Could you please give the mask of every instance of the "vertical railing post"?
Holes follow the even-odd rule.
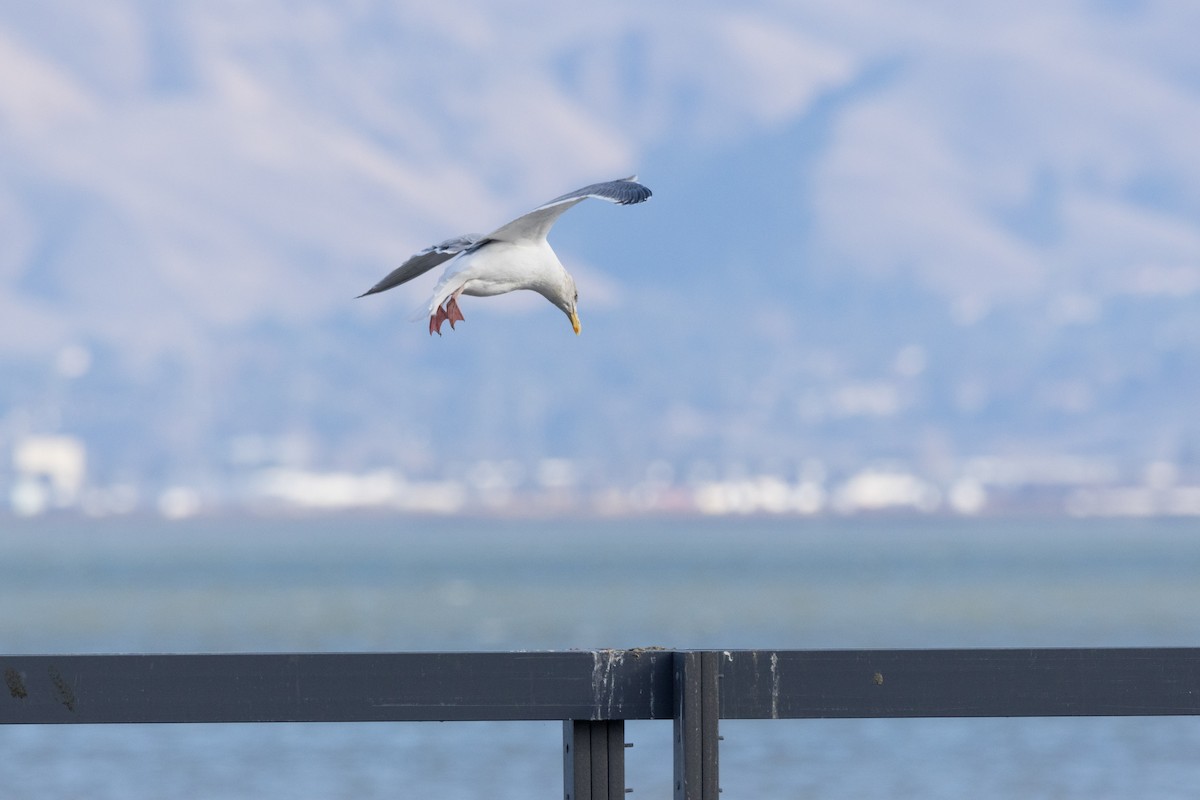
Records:
[[[674,754],[675,800],[717,800],[719,791],[718,756],[719,687],[720,653],[713,651],[698,652],[678,652],[674,654]]]
[[[591,721],[565,720],[563,729],[564,747],[564,800],[617,800],[625,797],[624,736],[624,720]]]

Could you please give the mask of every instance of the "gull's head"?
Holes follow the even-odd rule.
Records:
[[[546,293],[547,298],[566,314],[576,335],[580,334],[581,326],[577,311],[578,292],[572,277],[563,270],[562,279],[551,291]]]

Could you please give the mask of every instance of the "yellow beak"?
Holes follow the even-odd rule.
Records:
[[[574,331],[576,335],[579,335],[581,330],[581,326],[579,318],[575,311],[571,311],[569,316]]]

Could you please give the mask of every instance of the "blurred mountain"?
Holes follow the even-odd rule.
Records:
[[[446,476],[481,460],[569,459],[594,483],[634,480],[656,461],[687,469],[794,472],[814,460],[835,472],[882,460],[943,476],[970,457],[1080,455],[1129,466],[1163,459],[1200,473],[1200,150],[1200,60],[1188,37],[1200,21],[1191,6],[1119,3],[900,6],[868,0],[810,8],[699,3],[685,15],[628,1],[580,11],[527,2],[500,9],[481,3],[227,6],[123,0],[104,4],[50,3],[0,8],[0,153],[0,451],[28,434],[67,433],[87,443],[90,482],[218,485],[229,472],[273,464]],[[486,230],[576,185],[637,172],[656,194],[649,204],[627,208],[587,202],[563,217],[550,238],[580,284],[583,336],[540,298],[466,299],[466,323],[439,339],[409,321],[434,278],[372,298],[353,298],[415,250],[453,234]]]

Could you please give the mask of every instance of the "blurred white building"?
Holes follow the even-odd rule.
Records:
[[[13,466],[16,474],[10,495],[10,503],[15,513],[24,516],[34,516],[50,508],[62,508],[74,506],[78,503],[84,483],[86,470],[86,448],[82,441],[74,437],[63,435],[39,435],[19,438],[13,446]]]

